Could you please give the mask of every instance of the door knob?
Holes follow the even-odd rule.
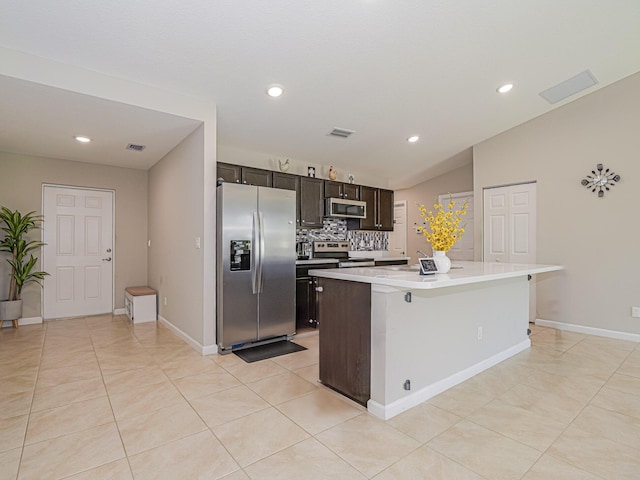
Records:
[[[108,262],[109,262],[113,259],[110,257],[106,257],[108,258],[104,258],[101,260]]]

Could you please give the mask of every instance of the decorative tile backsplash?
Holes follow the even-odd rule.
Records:
[[[347,230],[347,223],[345,219],[329,218],[324,218],[322,229],[297,229],[296,242],[309,241],[309,242],[326,240],[333,241],[349,241],[351,251],[359,251],[388,250],[388,232]]]
[[[356,251],[388,250],[389,247],[388,232],[366,231],[347,231],[347,239],[350,244],[350,250]]]

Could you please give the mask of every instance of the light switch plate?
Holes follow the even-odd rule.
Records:
[[[631,316],[640,318],[640,307],[634,306],[631,309]]]

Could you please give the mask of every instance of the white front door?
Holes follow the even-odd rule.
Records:
[[[484,189],[484,204],[483,208],[484,224],[483,238],[484,248],[483,253],[485,262],[498,262],[532,264],[536,264],[536,183],[527,183],[502,187]],[[530,284],[530,321],[535,321],[536,315],[535,305],[536,300],[535,277]]]
[[[402,257],[406,256],[407,244],[407,200],[394,201],[394,228],[390,235],[389,242],[389,251],[391,256],[395,256]]]
[[[463,235],[448,252],[447,255],[451,260],[474,261],[474,201],[473,192],[460,192],[462,193],[447,194],[439,195],[438,201],[448,212],[448,205],[450,198],[455,202],[454,210],[458,209],[466,202],[468,206],[466,215],[462,218],[461,225],[466,230]]]
[[[114,261],[113,242],[113,192],[109,191],[67,187],[43,186],[43,212],[44,216],[43,231],[45,246],[43,250],[43,267],[50,275],[45,277],[44,288],[43,317],[47,319],[92,315],[113,312],[113,267]]]

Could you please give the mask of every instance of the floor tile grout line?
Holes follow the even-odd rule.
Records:
[[[124,458],[126,459],[128,468],[132,478],[134,478],[134,474],[126,448],[124,442],[121,431],[120,426],[117,421],[111,398],[104,376],[104,372],[100,363],[97,353],[95,343],[92,337],[90,336],[90,341],[94,350],[98,363],[101,375],[101,378],[109,404],[113,418],[113,421],[118,432],[119,437],[122,450],[124,454]],[[91,467],[93,468],[87,470],[87,471],[91,470],[97,467]]]

